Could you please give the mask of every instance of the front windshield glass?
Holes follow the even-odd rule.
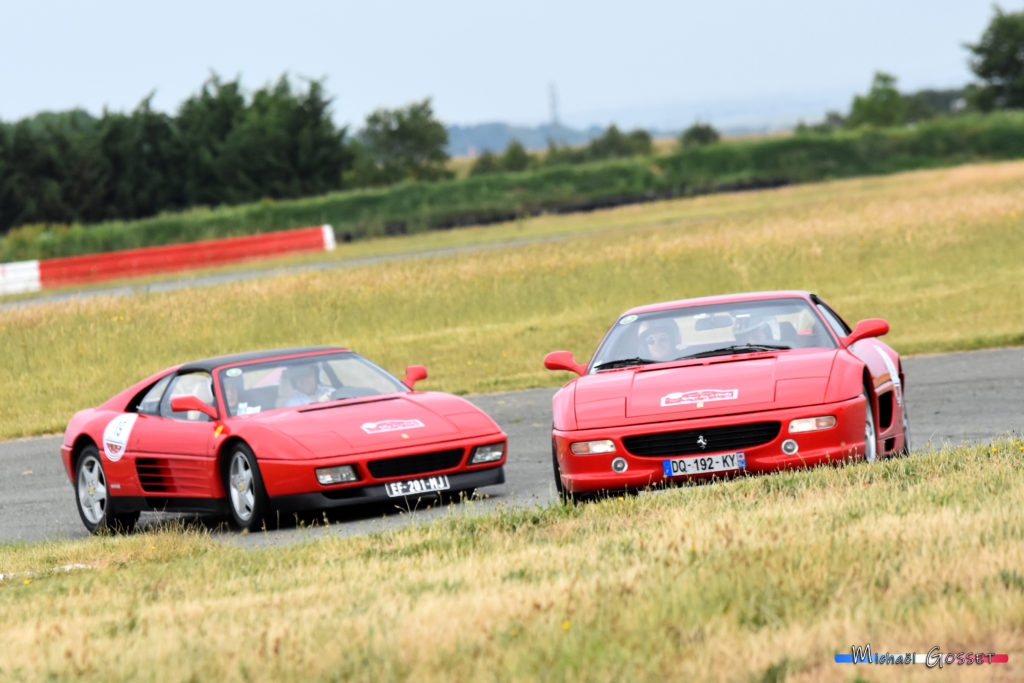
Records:
[[[222,401],[229,416],[253,414],[276,408],[301,406],[338,400],[408,391],[407,387],[390,374],[352,351],[329,354],[320,354],[232,366],[218,371]]]
[[[800,298],[774,299],[699,306],[690,306],[621,317],[609,332],[592,360],[590,372],[617,367],[736,352],[790,348],[836,348],[836,342],[826,330],[823,321],[808,302]]]

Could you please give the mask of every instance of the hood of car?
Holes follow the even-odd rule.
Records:
[[[814,350],[724,357],[615,370],[581,377],[577,382],[575,394],[576,417],[580,428],[697,418],[817,404],[823,402],[836,350]]]
[[[328,457],[344,453],[364,453],[499,433],[499,428],[487,415],[464,399],[442,393],[411,393],[369,397],[361,399],[313,405],[267,413],[260,416],[263,426],[282,432],[316,456]]]

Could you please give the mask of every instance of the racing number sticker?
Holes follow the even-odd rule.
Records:
[[[106,427],[103,434],[103,446],[109,461],[116,462],[123,456],[129,437],[138,415],[132,413],[120,415],[112,420]]]

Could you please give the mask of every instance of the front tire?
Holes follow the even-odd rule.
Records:
[[[909,426],[910,420],[908,412],[906,399],[904,395],[903,400],[901,414],[901,424],[903,436],[903,447],[899,455],[908,456],[911,450],[910,427]]]
[[[865,424],[864,428],[865,432],[864,460],[869,463],[874,463],[877,459],[877,435],[872,403],[870,394],[864,394],[865,402]]]
[[[84,448],[76,466],[75,484],[77,508],[84,525],[91,534],[98,534],[105,530],[128,533],[133,530],[139,517],[139,512],[116,514],[115,506],[110,496],[107,480],[98,449],[95,445],[90,444]]]
[[[258,529],[267,514],[269,504],[256,459],[251,449],[245,443],[238,443],[232,447],[223,472],[223,483],[228,496],[228,501],[233,523],[239,530],[248,531]]]
[[[562,482],[560,468],[557,457],[557,446],[553,437],[552,442],[552,461],[555,486],[557,492],[561,503],[566,504],[574,502],[573,494],[565,488]]]

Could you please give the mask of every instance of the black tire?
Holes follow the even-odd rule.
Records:
[[[109,489],[105,472],[99,452],[95,445],[90,444],[83,448],[76,464],[75,481],[76,503],[80,517],[88,531],[94,535],[106,531],[128,533],[133,530],[139,517],[139,512],[116,513],[116,504],[109,495]]]
[[[911,451],[910,426],[909,427],[910,421],[906,399],[904,394],[902,404],[901,419],[901,423],[903,435],[903,447],[899,453],[900,456],[908,456]]]
[[[224,462],[222,475],[232,522],[239,530],[248,531],[259,529],[269,510],[269,503],[256,459],[251,449],[245,443],[239,442],[231,447]]]
[[[574,495],[563,486],[560,474],[560,468],[557,457],[557,447],[554,438],[552,440],[552,458],[553,472],[556,490],[560,500],[564,504],[572,504],[575,500]]]
[[[865,392],[864,396],[866,408],[865,423],[865,435],[864,460],[869,463],[877,462],[878,457],[877,434],[877,426],[875,422],[873,407],[870,393]]]

